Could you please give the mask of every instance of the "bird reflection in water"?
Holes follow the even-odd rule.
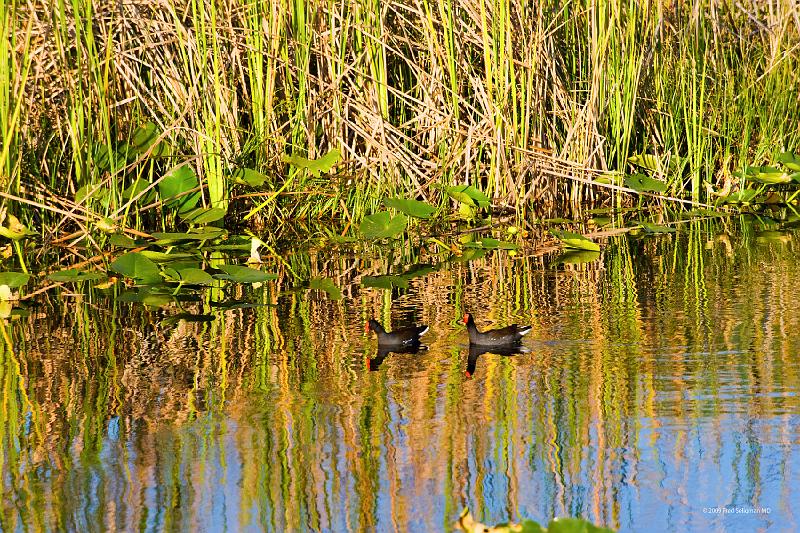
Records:
[[[520,344],[516,344],[501,346],[486,346],[470,344],[466,370],[465,374],[467,378],[471,378],[474,374],[477,362],[479,357],[484,354],[494,354],[502,356],[513,356],[530,352],[530,349]]]
[[[407,354],[414,354],[428,349],[429,348],[425,345],[424,345],[418,343],[407,346],[383,346],[379,345],[377,353],[374,358],[368,358],[366,366],[369,371],[376,371],[390,353]]]

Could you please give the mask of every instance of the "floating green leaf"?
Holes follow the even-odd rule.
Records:
[[[110,264],[110,268],[114,271],[126,277],[134,279],[144,284],[159,283],[161,280],[160,272],[158,266],[152,261],[139,252],[130,252],[123,255]]]
[[[626,175],[624,179],[624,185],[629,188],[634,190],[640,193],[644,192],[663,193],[667,191],[667,184],[661,181],[652,178],[640,173],[635,174]]]
[[[332,167],[340,161],[341,157],[341,153],[338,148],[334,148],[318,159],[312,160],[296,155],[284,156],[283,161],[290,164],[298,168],[306,169],[312,174],[319,177],[321,173],[329,173]]]
[[[496,249],[516,250],[517,248],[516,244],[492,238],[482,238],[478,240],[464,243],[464,248],[481,248],[489,250]]]
[[[126,235],[122,234],[113,234],[109,239],[109,243],[113,246],[121,247],[126,248],[134,248],[142,245],[141,241],[138,243],[131,238]]]
[[[12,240],[17,241],[29,235],[34,235],[34,233],[18,220],[14,215],[8,214],[6,218],[7,222],[5,226],[0,226],[0,235]]]
[[[171,208],[177,207],[181,212],[190,210],[195,207],[200,197],[199,191],[194,193],[186,194],[191,190],[197,188],[199,184],[197,177],[193,168],[188,164],[184,164],[171,170],[158,184],[159,192],[161,199],[165,202],[165,206]]]
[[[393,217],[386,210],[369,216],[365,216],[359,227],[360,232],[366,237],[371,239],[388,238],[393,238],[398,236],[405,231],[407,224],[407,219],[405,215],[401,213]]]
[[[176,268],[166,268],[164,271],[166,278],[170,281],[178,282],[182,284],[197,285],[212,285],[215,279],[207,272],[199,268],[191,267],[178,269]]]
[[[759,191],[754,189],[744,189],[734,192],[723,198],[723,201],[727,203],[738,204],[738,203],[745,204],[753,202],[759,194]]]
[[[600,256],[600,252],[583,250],[571,250],[563,253],[556,258],[556,263],[561,264],[582,264],[596,261]]]
[[[31,276],[28,274],[20,272],[15,272],[11,271],[9,272],[0,272],[0,285],[5,285],[11,288],[18,288],[27,284]]]
[[[194,254],[182,252],[168,252],[168,253],[151,250],[144,250],[139,253],[157,263],[183,260],[195,257]]]
[[[148,151],[152,147],[151,155],[158,156],[169,155],[169,145],[163,140],[159,140],[160,132],[157,125],[151,122],[147,122],[146,124],[140,127],[135,130],[128,146],[131,150],[138,154],[142,154]]]
[[[226,214],[226,210],[222,208],[211,208],[199,207],[183,213],[179,215],[183,220],[192,224],[207,224],[224,218]]]
[[[106,275],[102,273],[94,271],[81,271],[77,269],[68,269],[52,273],[47,276],[48,280],[59,282],[72,282],[95,281],[107,279]]]
[[[157,240],[155,244],[170,244],[174,242],[185,241],[202,241],[215,239],[220,237],[226,233],[225,229],[212,227],[201,227],[185,232],[158,232],[151,234]]]
[[[266,281],[276,279],[277,275],[248,267],[237,265],[219,265],[217,268],[225,273],[215,275],[215,278],[229,280],[238,283],[257,283]]]
[[[733,173],[738,177],[742,177],[749,181],[770,185],[783,184],[789,183],[793,181],[793,176],[776,167],[764,166],[749,166],[738,172]]]
[[[436,212],[436,208],[427,203],[412,199],[388,198],[383,201],[386,207],[398,210],[407,215],[418,218],[424,219],[428,219]]]
[[[314,278],[309,281],[309,288],[312,289],[323,290],[328,294],[331,300],[338,300],[342,298],[341,290],[333,282],[333,281],[327,278]]]
[[[585,237],[579,234],[567,231],[555,230],[550,230],[551,233],[563,243],[566,247],[575,249],[593,251],[600,251],[600,246],[596,243]]]
[[[267,179],[267,176],[252,169],[246,168],[237,168],[229,178],[236,183],[253,187],[261,187]]]
[[[451,186],[445,188],[446,193],[452,198],[461,203],[464,204],[481,208],[488,208],[490,205],[490,199],[482,192],[472,185],[462,185],[460,186]]]
[[[639,224],[647,233],[655,234],[672,233],[676,232],[676,228],[656,224],[644,221],[640,221]]]
[[[800,156],[792,152],[783,152],[776,156],[777,161],[781,163],[786,167],[791,170],[795,172],[800,172]]]

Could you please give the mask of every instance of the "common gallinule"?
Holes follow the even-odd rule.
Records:
[[[419,337],[428,331],[429,327],[425,325],[415,326],[411,326],[395,330],[388,333],[378,321],[372,319],[367,322],[365,329],[366,332],[373,331],[377,334],[379,346],[414,346],[420,343]]]
[[[466,324],[469,335],[470,343],[483,346],[497,346],[512,345],[519,342],[523,336],[527,334],[532,330],[532,326],[519,326],[515,324],[502,328],[480,332],[475,325],[474,318],[468,313],[463,316],[463,322]]]
[[[470,344],[469,349],[469,354],[465,374],[467,378],[471,378],[475,371],[478,358],[482,355],[486,353],[494,354],[502,356],[514,356],[531,351],[527,347],[513,344],[494,346],[495,347],[474,344]]]
[[[415,354],[422,350],[427,350],[428,347],[417,343],[405,346],[389,346],[379,345],[377,353],[374,358],[367,358],[366,365],[368,371],[376,371],[390,353],[405,354]]]

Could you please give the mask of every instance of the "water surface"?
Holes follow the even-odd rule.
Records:
[[[562,265],[553,257],[510,257],[502,250],[469,262],[454,262],[392,290],[361,287],[362,278],[403,270],[397,254],[295,253],[288,258],[298,275],[329,277],[344,293],[338,301],[323,291],[306,290],[290,277],[232,296],[257,305],[225,310],[210,305],[218,293],[188,309],[215,315],[213,323],[163,323],[176,309],[152,310],[99,295],[52,297],[31,310],[30,316],[6,323],[1,363],[3,508],[1,530],[446,531],[466,504],[486,523],[528,517],[545,523],[555,516],[573,515],[624,531],[717,531],[796,530],[800,527],[795,487],[800,486],[800,314],[800,258],[796,238],[768,243],[746,234],[723,235],[693,224],[674,237],[615,237],[595,263]],[[522,322],[534,326],[519,355],[481,354],[470,361],[467,334],[458,321],[466,310],[474,314],[481,328]],[[364,322],[373,316],[395,328],[414,323],[429,323],[428,349],[415,354],[387,354],[378,361],[375,337],[364,333]],[[437,261],[418,250],[416,262]]]

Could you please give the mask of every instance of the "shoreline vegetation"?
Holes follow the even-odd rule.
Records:
[[[223,0],[105,2],[96,0],[11,2],[0,7],[3,30],[0,105],[3,145],[0,161],[1,233],[13,241],[2,252],[27,274],[22,238],[40,254],[52,246],[87,249],[74,258],[106,260],[109,248],[137,249],[156,233],[155,244],[214,241],[209,227],[268,234],[321,221],[333,235],[377,239],[398,237],[413,220],[488,222],[485,216],[501,214],[524,229],[532,214],[544,208],[549,216],[568,217],[572,206],[705,208],[704,217],[720,204],[749,205],[773,200],[792,210],[800,177],[800,105],[800,18],[790,1],[739,5],[719,2],[541,2],[531,5],[513,0],[355,1],[351,2]]]

